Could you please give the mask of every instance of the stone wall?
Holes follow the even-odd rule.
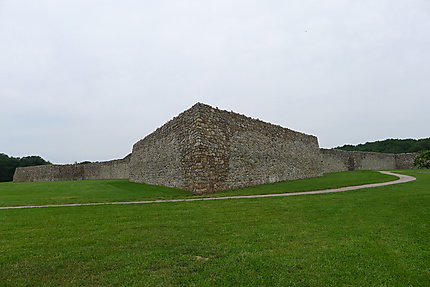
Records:
[[[345,171],[349,171],[354,170],[354,160],[350,153],[341,150],[331,149],[321,149],[322,163],[322,169],[324,173],[335,172]]]
[[[177,188],[191,191],[198,194],[210,193],[216,191],[304,178],[319,177],[322,173],[355,170],[376,170],[409,169],[413,168],[413,161],[417,154],[392,154],[361,152],[352,152],[330,149],[319,149],[317,137],[312,136],[238,114],[213,108],[199,103],[183,112],[143,139],[134,144],[132,153],[123,159],[89,164],[61,165],[49,165],[21,168],[16,169],[13,182],[101,179],[130,179],[131,181]]]
[[[221,110],[199,103],[170,121],[134,145],[130,165],[130,177],[132,181],[173,187],[187,190],[200,194],[229,189],[288,180],[321,176],[321,158],[317,138],[235,113]]]
[[[129,179],[129,165],[131,157],[131,153],[125,157],[126,158],[121,159],[102,162],[91,163],[87,164],[83,164],[84,168],[84,179],[90,180],[93,179]]]
[[[13,181],[16,182],[26,182],[49,181],[72,180],[106,179],[129,179],[129,165],[131,154],[122,159],[103,162],[84,164],[58,165],[44,165],[29,167],[21,167],[16,169]]]
[[[31,182],[46,181],[69,180],[80,180],[84,179],[84,165],[38,165],[40,166],[25,167],[21,167],[17,168],[14,174],[13,182]]]
[[[187,112],[184,112],[135,144],[133,147],[132,157],[130,163],[130,181],[143,182],[149,184],[167,186],[179,188],[183,187],[183,157],[184,143],[189,141],[190,135],[190,131],[181,127],[188,126],[192,123],[187,122],[190,117],[186,116]]]
[[[414,159],[420,154],[418,153],[403,153],[401,154],[397,154],[395,155],[396,159],[396,169],[413,169],[417,168],[413,165]]]
[[[414,168],[413,163],[413,159],[419,154],[415,153],[396,154],[384,153],[367,152],[353,151],[347,151],[332,149],[321,149],[322,161],[322,168],[324,173],[331,172],[336,172],[352,170],[381,170],[404,169],[410,169]]]

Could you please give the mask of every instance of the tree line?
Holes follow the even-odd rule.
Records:
[[[353,145],[345,145],[334,148],[347,151],[365,151],[369,152],[392,153],[406,153],[419,152],[427,150],[430,150],[430,138],[426,138],[422,139],[388,139],[381,141],[367,142],[363,144]]]
[[[44,160],[41,156],[35,156],[15,157],[11,157],[3,153],[0,153],[0,182],[12,181],[15,170],[18,167],[23,167],[40,165],[53,164],[48,161]]]

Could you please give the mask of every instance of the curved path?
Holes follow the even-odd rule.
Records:
[[[386,171],[380,171],[380,173],[396,176],[400,178],[394,181],[353,186],[331,189],[313,191],[299,192],[276,194],[255,195],[233,196],[220,197],[198,198],[179,199],[163,200],[140,201],[118,202],[94,203],[61,204],[49,205],[21,206],[4,207],[0,207],[0,209],[17,209],[30,208],[53,207],[87,206],[104,205],[136,204],[154,203],[175,202],[200,201],[212,200],[229,199],[257,198],[270,197],[292,196],[297,195],[316,194],[329,193],[353,190],[390,185],[408,182],[416,180],[416,178],[411,176],[399,174],[394,173]]]

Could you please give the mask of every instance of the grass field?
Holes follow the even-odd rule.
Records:
[[[133,201],[198,197],[190,192],[171,188],[129,182],[128,180],[88,180],[84,181],[67,181],[45,182],[21,183],[0,183],[0,206],[34,205],[78,203],[101,202],[110,202]],[[285,193],[323,189],[388,181],[398,179],[395,176],[385,175],[372,171],[356,171],[352,172],[329,173],[319,178],[282,182],[274,184],[264,185],[232,190],[209,195],[204,197],[217,196],[244,195],[275,193]]]
[[[390,186],[329,194],[286,197],[132,205],[64,207],[9,210],[0,210],[0,286],[400,286],[430,286],[430,280],[430,172],[423,170],[403,172],[416,177],[416,181]],[[75,184],[87,184],[83,182],[60,182],[58,192],[54,186],[50,193],[38,196],[32,195],[31,191],[47,192],[48,183],[23,184],[14,190],[13,184],[0,184],[0,200],[3,204],[24,205],[44,202],[51,203],[57,192],[57,202],[103,199],[115,201],[148,198],[168,197],[171,190],[159,190],[150,195],[141,195],[143,189],[152,189],[152,186],[115,189],[126,184],[121,181],[100,181],[101,185],[112,186],[103,190],[87,182],[93,188],[76,188]],[[322,188],[335,187],[347,178],[360,177],[349,181],[351,185],[363,184],[363,175],[380,176],[376,172],[328,174]],[[314,179],[294,182],[257,187],[269,192],[279,188],[287,192],[316,185]],[[174,190],[172,197],[191,196],[181,191]]]

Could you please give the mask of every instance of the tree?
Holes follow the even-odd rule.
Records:
[[[9,181],[11,181],[16,168],[19,164],[19,158],[10,157],[6,154],[0,153],[0,182]]]
[[[427,151],[422,151],[421,150],[420,155],[415,158],[413,163],[414,165],[415,166],[419,168],[425,168],[430,169],[430,150],[425,150]]]
[[[425,150],[430,150],[430,138],[426,138],[422,139],[387,139],[382,141],[368,142],[364,144],[352,145],[345,145],[340,147],[336,147],[336,149],[344,150],[349,151],[364,151],[371,152],[394,153],[408,153],[417,152]]]
[[[93,162],[89,161],[78,162],[76,160],[74,164],[89,164]]]
[[[34,166],[41,165],[52,164],[48,161],[45,161],[42,157],[38,156],[27,156],[19,159],[19,166],[21,167]]]

